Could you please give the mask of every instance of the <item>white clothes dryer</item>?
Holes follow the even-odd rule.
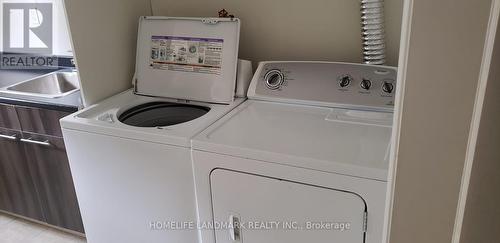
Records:
[[[250,86],[247,100],[194,138],[192,143],[196,193],[201,238],[203,243],[225,243],[234,242],[257,243],[301,243],[305,242],[380,243],[382,239],[386,193],[388,166],[396,77],[396,69],[391,67],[341,63],[315,62],[262,62],[259,66]]]

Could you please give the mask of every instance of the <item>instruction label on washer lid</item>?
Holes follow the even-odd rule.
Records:
[[[150,61],[150,65],[153,69],[177,71],[203,73],[220,75],[222,63],[223,39],[205,38],[182,37],[176,36],[152,36],[152,44]]]

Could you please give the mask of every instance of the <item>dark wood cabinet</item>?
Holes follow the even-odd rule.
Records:
[[[34,182],[37,189],[42,208],[45,215],[45,221],[50,224],[69,229],[81,232],[83,233],[83,226],[70,170],[63,139],[59,137],[48,136],[29,133],[23,133],[23,137],[21,141],[23,141],[26,151],[27,159]]]
[[[17,115],[16,111],[14,106],[5,104],[0,104],[0,127],[3,128],[11,129],[16,130],[21,130],[21,128]]]
[[[75,191],[60,127],[59,119],[71,113],[60,111],[38,108],[0,104],[0,209],[9,212],[44,222],[49,224],[83,233],[84,231]]]
[[[41,206],[34,183],[30,174],[28,163],[25,155],[24,146],[20,141],[21,133],[18,131],[6,129],[0,129],[0,209],[34,219],[43,221],[44,219]]]
[[[29,107],[17,106],[16,109],[19,120],[21,126],[23,131],[35,133],[55,136],[62,137],[62,133],[61,128],[58,120],[65,116],[71,114],[67,112],[37,108]]]

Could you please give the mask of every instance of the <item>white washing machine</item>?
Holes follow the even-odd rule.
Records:
[[[195,222],[196,214],[190,143],[190,139],[241,103],[244,99],[234,99],[235,82],[240,23],[238,19],[221,19],[141,17],[139,27],[136,70],[133,89],[124,92],[62,119],[61,124],[88,243],[139,242],[198,242],[198,234],[195,228],[165,227],[165,222]]]
[[[198,135],[192,140],[193,162],[200,234],[203,243],[243,242],[248,243],[300,243],[307,242],[378,243],[382,241],[390,143],[396,76],[396,68],[342,63],[310,62],[263,62],[259,66],[250,86],[248,94],[249,99]]]

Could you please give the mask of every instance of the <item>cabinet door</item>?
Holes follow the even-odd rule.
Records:
[[[363,243],[365,236],[364,223],[366,206],[362,198],[353,193],[314,186],[283,180],[221,169],[215,169],[210,176],[216,241],[218,243],[240,242],[251,243],[330,243],[334,242],[349,243]]]
[[[83,226],[69,165],[63,140],[62,138],[28,133],[23,133],[23,139],[21,140],[25,145],[26,152],[29,163],[32,176],[40,198],[41,204],[45,217],[47,223],[76,231],[83,232]]]
[[[0,128],[4,128],[16,130],[21,130],[21,128],[16,111],[14,106],[5,104],[0,104]]]
[[[22,143],[18,142],[21,135],[18,131],[4,129],[0,129],[0,209],[6,211],[27,217],[39,220],[43,220],[43,216],[35,187],[30,174]]]
[[[62,134],[59,121],[64,116],[71,114],[71,113],[60,111],[45,109],[29,107],[16,106],[16,111],[19,118],[20,124],[23,132],[29,132],[41,134],[45,134],[53,136],[57,136],[62,137]]]

